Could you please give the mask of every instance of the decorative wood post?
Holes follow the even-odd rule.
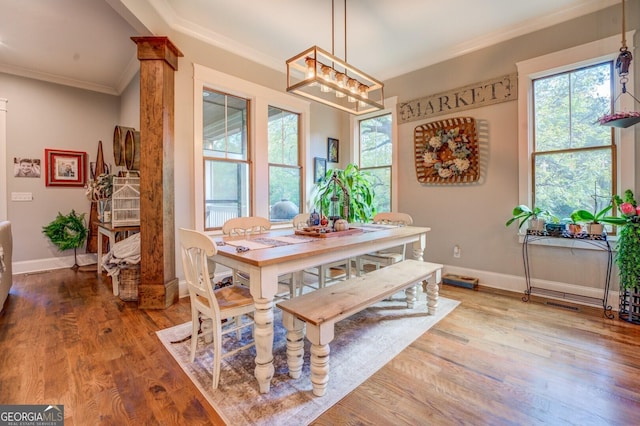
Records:
[[[132,37],[138,48],[138,58],[140,62],[140,185],[141,281],[139,287],[139,308],[163,309],[178,301],[178,281],[175,270],[174,162],[174,74],[178,67],[178,57],[184,56],[171,42],[167,37]]]

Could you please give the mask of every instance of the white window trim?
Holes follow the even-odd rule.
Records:
[[[359,136],[359,121],[375,117],[382,115],[391,114],[392,118],[391,136],[392,150],[391,179],[391,211],[398,211],[398,146],[397,105],[398,97],[391,97],[384,100],[385,109],[374,112],[357,116],[351,116],[350,125],[351,143],[349,144],[350,156],[353,162],[359,161],[360,156],[359,147],[360,149]]]
[[[619,53],[620,41],[620,36],[613,36],[604,39],[527,60],[516,63],[518,74],[518,139],[519,189],[519,204],[532,205],[532,173],[530,160],[533,147],[533,130],[529,124],[532,120],[533,111],[532,98],[532,80],[553,73],[558,73],[600,61],[616,60]],[[617,193],[622,194],[627,188],[634,188],[635,164],[635,155],[634,132],[633,128],[622,129],[614,127],[617,150]],[[633,110],[633,98],[626,96],[620,96],[614,107],[615,111],[626,110]],[[621,91],[619,77],[614,66],[614,99]],[[633,94],[633,68],[628,75],[627,90]],[[573,247],[570,240],[561,245],[562,240],[557,240],[553,245],[569,246]],[[635,31],[628,31],[626,35],[627,40],[633,40]],[[634,46],[628,46],[629,51],[634,52]]]
[[[300,114],[300,135],[302,142],[300,148],[303,168],[301,178],[303,183],[302,194],[306,194],[313,177],[313,159],[308,158],[310,135],[310,103],[297,97],[265,87],[194,63],[194,162],[193,166],[194,186],[194,216],[195,229],[204,231],[204,204],[202,195],[204,191],[203,177],[203,128],[202,119],[203,115],[202,94],[205,87],[235,96],[250,100],[250,149],[252,154],[249,160],[251,169],[251,202],[256,215],[269,218],[268,157],[268,107],[272,106]],[[307,205],[304,199],[301,205]]]

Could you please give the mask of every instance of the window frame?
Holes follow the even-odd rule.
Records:
[[[519,171],[518,184],[518,204],[532,205],[533,197],[533,150],[534,146],[533,91],[533,80],[539,78],[607,61],[615,61],[619,53],[619,35],[610,37],[516,63],[518,74],[518,167]],[[614,160],[616,193],[621,194],[628,188],[634,188],[635,164],[634,130],[613,128]],[[621,95],[614,104],[614,110],[632,109],[634,105]],[[559,239],[559,241],[544,240],[540,245],[568,246],[573,247],[572,242]],[[621,91],[620,81],[614,66],[614,86],[612,95],[614,99]],[[627,90],[633,93],[633,69],[628,75]],[[626,33],[627,40],[633,40],[634,31],[630,31]],[[520,229],[522,243],[522,233],[527,231]],[[633,45],[628,49],[633,52]]]
[[[202,91],[206,88],[249,100],[249,161],[251,214],[269,218],[268,175],[269,171],[268,154],[266,141],[268,136],[268,107],[271,106],[300,114],[300,158],[304,159],[301,174],[303,201],[306,206],[308,194],[307,188],[311,187],[313,176],[313,159],[308,157],[310,138],[310,103],[297,97],[193,63],[193,86],[193,189],[194,215],[192,219],[196,230],[204,231],[204,196],[203,125]],[[213,231],[206,231],[214,234],[221,233],[217,228]]]
[[[391,172],[391,188],[390,201],[391,211],[398,211],[398,161],[398,128],[397,105],[397,97],[385,98],[384,104],[385,108],[378,111],[358,116],[351,116],[350,125],[350,130],[352,137],[352,142],[349,146],[350,150],[349,157],[353,159],[360,168],[360,121],[369,119],[384,115],[391,114],[391,137],[392,149]]]

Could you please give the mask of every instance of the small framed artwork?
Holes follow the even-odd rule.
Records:
[[[337,139],[332,138],[328,138],[328,145],[327,158],[328,162],[337,163],[339,162],[339,140]]]
[[[327,170],[327,160],[323,158],[318,157],[314,157],[314,182],[318,182],[322,180],[326,174]]]
[[[41,175],[41,159],[24,158],[14,157],[14,177],[32,177],[39,178]]]
[[[83,187],[86,183],[86,173],[87,167],[86,158],[87,154],[85,152],[61,150],[49,149],[45,149],[46,186],[76,186]]]

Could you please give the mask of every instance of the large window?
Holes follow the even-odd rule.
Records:
[[[251,209],[249,187],[250,178],[249,173],[249,102],[245,99],[218,92],[205,88],[202,93],[203,105],[203,138],[204,182],[205,230],[220,228],[226,220],[236,217],[248,216]]]
[[[296,214],[300,213],[302,184],[301,179],[300,153],[299,146],[300,137],[299,130],[299,115],[276,107],[268,106],[268,149],[269,171],[269,190],[270,220],[273,222],[290,221]]]
[[[223,222],[232,217],[256,215],[268,218],[272,217],[272,207],[283,199],[289,200],[284,205],[305,211],[307,188],[312,185],[313,174],[305,171],[313,169],[313,157],[309,156],[310,126],[309,102],[292,95],[247,81],[194,63],[194,72],[193,183],[193,220],[195,229],[219,232]]]
[[[594,65],[533,79],[533,150],[532,155],[533,177],[533,201],[535,206],[550,211],[560,218],[567,218],[577,208],[599,211],[610,203],[611,197],[616,193],[615,162],[615,145],[611,128],[597,124],[598,117],[610,112],[612,101],[613,75],[613,63],[609,61]]]
[[[599,125],[596,119],[613,110],[626,110],[633,107],[620,97],[614,96],[622,91],[613,65],[618,55],[619,37],[614,36],[605,39],[524,61],[518,63],[519,185],[519,203],[548,210],[561,219],[568,217],[574,209],[600,210],[608,204],[612,195],[622,193],[625,189],[634,187],[634,166],[635,150],[633,142],[633,132]],[[626,88],[633,91],[632,72]],[[627,39],[633,36],[627,33]]]
[[[375,203],[376,211],[381,212],[387,212],[392,210],[391,204],[392,192],[392,167],[393,155],[392,132],[392,116],[390,113],[385,115],[364,119],[359,121],[360,161],[359,159],[360,169],[372,177],[375,196]]]

